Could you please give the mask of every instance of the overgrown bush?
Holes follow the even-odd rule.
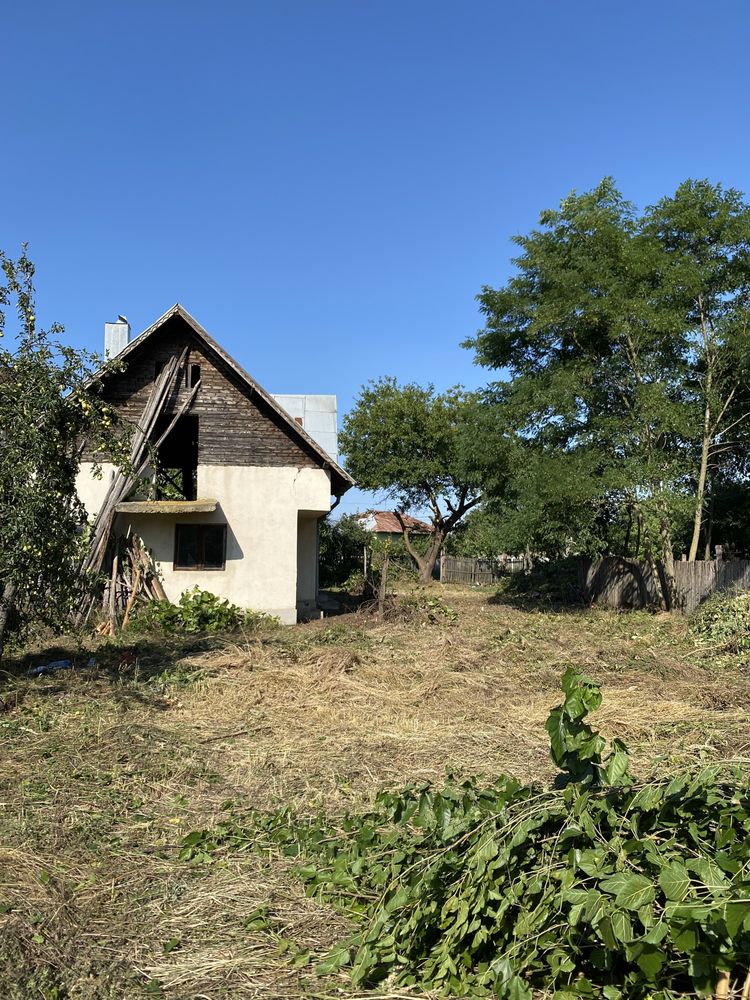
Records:
[[[731,589],[711,595],[690,617],[690,630],[700,644],[736,653],[750,649],[750,592]]]
[[[131,628],[140,631],[159,630],[170,633],[193,633],[231,631],[242,628],[252,630],[264,627],[277,627],[280,621],[272,616],[240,607],[196,586],[190,590],[184,592],[176,605],[166,601],[154,601],[143,606],[133,618]]]
[[[340,905],[356,923],[355,932],[323,957],[317,968],[321,975],[345,969],[356,987],[416,987],[446,995],[531,1000],[533,990],[554,991],[555,1000],[595,997],[607,1000],[663,1000],[680,995],[725,996],[731,980],[740,989],[750,966],[750,789],[746,772],[718,765],[644,784],[631,777],[626,749],[618,740],[609,747],[585,719],[602,701],[598,686],[570,668],[563,678],[564,701],[548,718],[552,757],[561,770],[554,789],[502,777],[491,784],[449,779],[441,790],[424,784],[379,794],[370,812],[333,817],[299,818],[288,809],[229,818],[212,830],[192,832],[183,842],[181,858],[199,863],[218,851],[268,848],[299,860],[297,871],[310,895]],[[264,929],[262,914],[253,929]]]
[[[366,580],[362,570],[356,570],[345,579],[341,585],[342,589],[349,594],[358,596],[364,594]]]
[[[371,536],[361,525],[355,516],[347,515],[334,522],[326,518],[321,521],[319,538],[320,582],[322,587],[341,586],[353,574],[362,570],[364,549],[370,544]]]

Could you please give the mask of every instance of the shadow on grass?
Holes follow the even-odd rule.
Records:
[[[242,643],[241,635],[220,633],[180,636],[154,634],[127,635],[99,644],[78,642],[75,637],[58,638],[51,644],[38,643],[28,648],[9,653],[0,664],[0,709],[19,703],[28,697],[48,699],[79,691],[92,697],[106,697],[120,704],[135,703],[157,709],[168,708],[164,695],[169,688],[188,686],[209,673],[206,667],[185,661],[200,654],[218,652],[231,643]]]
[[[582,593],[579,575],[579,559],[571,558],[537,565],[529,573],[513,573],[506,576],[495,593],[488,600],[488,604],[511,606],[526,612],[548,612],[579,615],[589,606]]]
[[[355,594],[345,590],[340,590],[334,587],[319,591],[319,606],[326,618],[349,614],[357,611],[370,599],[362,594]]]

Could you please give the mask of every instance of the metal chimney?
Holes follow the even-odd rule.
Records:
[[[119,315],[117,321],[112,323],[105,323],[105,333],[104,352],[106,358],[113,358],[118,354],[127,346],[130,336],[130,325],[126,317]]]

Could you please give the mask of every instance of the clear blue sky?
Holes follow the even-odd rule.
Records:
[[[691,175],[750,190],[750,143],[747,60],[750,8],[746,2],[644,2],[380,0],[266,0],[262,2],[131,0],[127,3],[28,0],[4,6],[0,30],[3,97],[0,168],[0,245],[9,253],[28,240],[37,268],[40,318],[64,323],[72,344],[101,350],[103,322],[123,312],[138,333],[178,299],[271,392],[335,392],[343,414],[362,383],[385,373],[425,383],[479,385],[487,378],[458,343],[480,325],[474,297],[484,283],[500,284],[510,272],[511,235],[530,229],[541,209],[611,173],[631,200],[649,204]],[[350,510],[366,501],[350,495],[341,506]]]

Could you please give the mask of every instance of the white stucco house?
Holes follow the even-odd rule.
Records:
[[[151,470],[155,497],[140,490],[118,505],[115,532],[123,535],[130,529],[142,538],[153,557],[170,601],[196,585],[236,604],[278,616],[286,624],[315,614],[318,586],[318,522],[354,482],[336,460],[335,396],[286,396],[293,414],[246,373],[178,303],[131,342],[126,319],[107,326],[107,350],[123,362],[123,370],[101,379],[102,397],[136,426],[165,361],[188,352],[162,420],[166,428],[198,382],[194,400],[158,450],[158,469]],[[101,479],[94,476],[95,455],[85,448],[76,488],[89,516],[96,515],[115,470],[105,464]]]

